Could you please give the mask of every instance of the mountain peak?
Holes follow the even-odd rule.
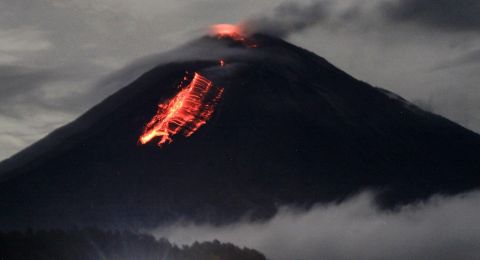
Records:
[[[243,40],[227,37],[203,37],[163,56],[164,61],[72,122],[0,165],[4,179],[0,184],[0,210],[9,210],[8,216],[0,216],[0,223],[6,227],[31,225],[45,227],[72,224],[133,225],[140,221],[142,226],[152,226],[179,218],[220,223],[231,222],[248,214],[253,219],[264,219],[273,215],[278,204],[311,205],[315,203],[341,200],[363,189],[372,189],[378,192],[381,207],[391,207],[420,200],[438,193],[458,193],[478,186],[480,136],[441,117],[422,111],[394,94],[357,80],[313,53],[271,36],[256,34]],[[176,135],[173,142],[160,148],[153,141],[142,145],[138,142],[150,121],[157,137],[162,129],[168,131],[189,122],[202,122],[187,134]],[[184,107],[182,102],[204,102],[212,92],[203,85],[196,90],[191,78],[183,79],[197,72],[223,93],[214,102]],[[180,104],[171,116],[161,116],[169,105]],[[194,97],[175,100],[190,87]],[[179,120],[178,113],[189,117],[194,121]],[[199,116],[200,111],[210,111],[207,117]]]

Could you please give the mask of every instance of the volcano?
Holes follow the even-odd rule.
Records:
[[[132,227],[149,227],[181,219],[203,222],[226,223],[242,218],[266,219],[274,215],[279,205],[296,205],[306,207],[323,202],[337,202],[366,189],[376,191],[379,208],[388,209],[425,199],[435,194],[454,194],[477,188],[480,184],[480,136],[440,116],[424,111],[393,93],[357,80],[313,53],[271,36],[256,34],[248,38],[249,45],[238,38],[206,36],[191,42],[172,52],[169,60],[158,61],[157,66],[109,97],[77,119],[0,164],[0,228],[41,227],[55,227],[75,224]],[[193,83],[192,75],[201,75],[206,81],[198,86]],[[184,96],[189,88],[196,96]],[[170,114],[166,115],[166,108],[176,107]],[[183,101],[191,103],[188,108]]]

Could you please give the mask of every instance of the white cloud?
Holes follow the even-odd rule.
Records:
[[[0,65],[10,65],[14,63],[19,60],[18,58],[13,55],[4,53],[0,53]]]
[[[17,105],[16,107],[11,108],[17,113],[13,116],[7,116],[0,113],[0,120],[1,124],[0,133],[0,158],[7,158],[12,155],[11,151],[18,151],[22,149],[47,135],[51,130],[59,127],[74,118],[73,115],[59,111],[48,110],[39,106],[34,105],[26,106]],[[16,106],[13,103],[12,106]]]
[[[19,28],[15,29],[0,29],[0,53],[19,52],[27,52],[44,50],[49,49],[52,45],[48,39],[46,33],[39,30],[28,28]]]
[[[225,226],[197,225],[185,223],[179,223],[159,228],[152,232],[157,236],[163,236],[174,242],[181,244],[189,244],[195,241],[206,241],[215,239],[257,249],[265,254],[270,259],[275,260],[342,259],[476,259],[480,253],[480,226],[477,221],[480,217],[480,192],[473,192],[468,194],[451,197],[435,197],[424,203],[405,207],[394,212],[380,211],[375,207],[370,194],[365,193],[340,204],[318,205],[307,211],[284,206],[272,220],[260,223],[241,222]]]
[[[42,31],[30,28],[26,28],[4,29],[0,28],[0,65],[14,65],[19,62],[21,62],[24,58],[37,52],[47,50],[52,47],[52,43],[48,39],[46,33]]]

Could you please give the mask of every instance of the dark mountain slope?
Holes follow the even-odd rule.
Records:
[[[0,222],[3,228],[31,226],[63,226],[71,223],[144,227],[184,217],[198,221],[229,222],[249,213],[254,219],[272,216],[278,204],[293,203],[307,206],[313,203],[340,200],[362,189],[372,188],[380,192],[379,201],[382,206],[390,207],[422,199],[436,193],[452,194],[475,188],[480,184],[480,136],[436,115],[421,110],[389,92],[356,80],[316,55],[275,38],[258,35],[253,37],[259,48],[248,48],[227,39],[204,38],[192,44],[212,45],[223,41],[222,53],[231,49],[231,55],[225,55],[226,67],[219,66],[217,56],[218,48],[213,48],[201,58],[158,66],[93,108],[74,122],[54,132],[43,140],[1,164],[0,171],[4,177],[0,185]],[[137,142],[145,124],[154,115],[158,103],[172,97],[178,91],[177,85],[187,71],[198,71],[225,89],[212,119],[189,138],[177,137],[173,143],[160,148],[153,143],[141,147]]]

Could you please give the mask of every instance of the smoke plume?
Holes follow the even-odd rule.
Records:
[[[245,22],[246,31],[249,33],[263,33],[279,37],[286,37],[293,33],[302,31],[327,19],[329,11],[330,3],[329,1],[315,1],[308,4],[301,4],[293,2],[288,2],[281,4],[275,8],[272,14],[261,17],[253,18]]]

